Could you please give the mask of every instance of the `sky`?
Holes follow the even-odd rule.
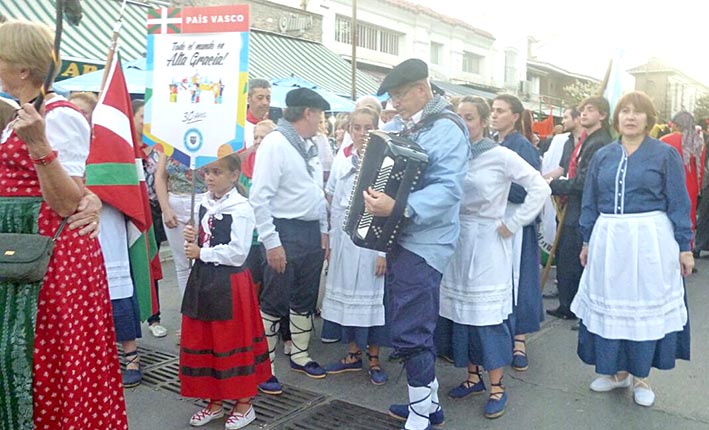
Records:
[[[508,38],[519,37],[527,34],[537,39],[536,54],[538,60],[549,62],[573,72],[601,79],[611,58],[619,48],[623,54],[623,67],[628,69],[645,63],[650,57],[655,56],[709,86],[709,0],[673,0],[669,2],[659,2],[631,0],[582,0],[574,2],[567,0],[508,0],[504,1],[490,0],[477,1],[449,0],[409,0],[431,8],[441,13],[460,18],[474,26],[489,31],[502,43]]]

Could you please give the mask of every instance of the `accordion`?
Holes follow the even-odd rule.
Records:
[[[369,136],[351,194],[343,228],[355,244],[361,247],[386,252],[391,250],[401,229],[408,196],[417,186],[421,173],[428,163],[428,157],[424,149],[408,138],[373,130]],[[396,201],[390,217],[375,217],[365,211],[363,193],[370,187],[388,195]]]

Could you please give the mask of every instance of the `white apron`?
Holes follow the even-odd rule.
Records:
[[[523,226],[512,236],[512,278],[514,304],[517,304],[521,266],[523,235]],[[505,216],[508,217],[519,209],[520,204],[508,203],[505,212]]]
[[[356,246],[342,229],[346,209],[349,203],[350,192],[354,183],[354,174],[350,167],[349,157],[339,168],[333,168],[332,175],[338,175],[333,196],[331,218],[330,243],[331,251],[322,308],[322,318],[346,326],[363,327],[384,326],[385,316],[383,299],[384,293],[384,276],[375,277],[376,258],[381,254],[376,251]]]
[[[512,238],[503,239],[497,231],[502,221],[461,214],[461,229],[456,250],[443,276],[440,289],[440,315],[457,323],[474,326],[485,326],[501,324],[512,312]]]
[[[684,301],[684,290],[679,261],[679,246],[675,239],[671,222],[664,212],[655,211],[643,213],[615,215],[602,213],[595,224],[589,244],[588,263],[582,275],[578,292],[570,308],[581,319],[590,332],[607,339],[620,339],[636,341],[657,340],[672,332],[681,331],[687,321],[687,311]]]
[[[131,273],[128,250],[127,225],[126,217],[114,207],[104,202],[101,209],[100,216],[100,228],[98,237],[104,258],[109,290],[110,299],[114,300],[132,297],[133,293],[133,284]]]

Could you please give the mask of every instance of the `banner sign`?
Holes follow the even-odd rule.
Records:
[[[160,146],[163,152],[191,168],[195,169],[244,148],[244,128],[247,100],[249,28],[249,5],[231,5],[210,7],[152,9],[148,12],[147,27],[147,72],[144,140],[147,144]]]
[[[96,71],[100,68],[104,68],[105,62],[99,62],[91,60],[76,60],[68,58],[62,58],[61,67],[54,82],[58,82],[62,80],[72,78]]]

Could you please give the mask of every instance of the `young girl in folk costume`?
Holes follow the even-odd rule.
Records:
[[[251,402],[257,391],[257,385],[269,379],[271,375],[269,357],[251,274],[244,264],[249,251],[255,222],[253,211],[246,198],[241,195],[234,186],[240,175],[240,160],[235,154],[212,163],[204,168],[205,180],[208,191],[199,207],[199,224],[197,228],[190,225],[185,227],[185,254],[195,261],[188,280],[182,305],[183,312],[180,365],[181,394],[188,397],[209,398],[209,405],[191,416],[190,425],[201,426],[224,415],[222,399],[236,399],[237,403],[226,421],[226,430],[243,428],[256,418]]]
[[[383,302],[386,261],[384,254],[356,246],[343,231],[342,227],[362,150],[368,132],[377,128],[379,115],[367,107],[355,111],[351,116],[349,130],[353,139],[353,145],[343,149],[345,156],[336,158],[326,188],[326,196],[331,203],[330,258],[322,315],[324,320],[323,337],[341,340],[349,344],[347,357],[326,367],[326,371],[331,374],[362,370],[362,349],[366,347],[371,382],[377,386],[387,382],[387,375],[379,364],[379,347],[388,343],[385,327],[384,306]]]

